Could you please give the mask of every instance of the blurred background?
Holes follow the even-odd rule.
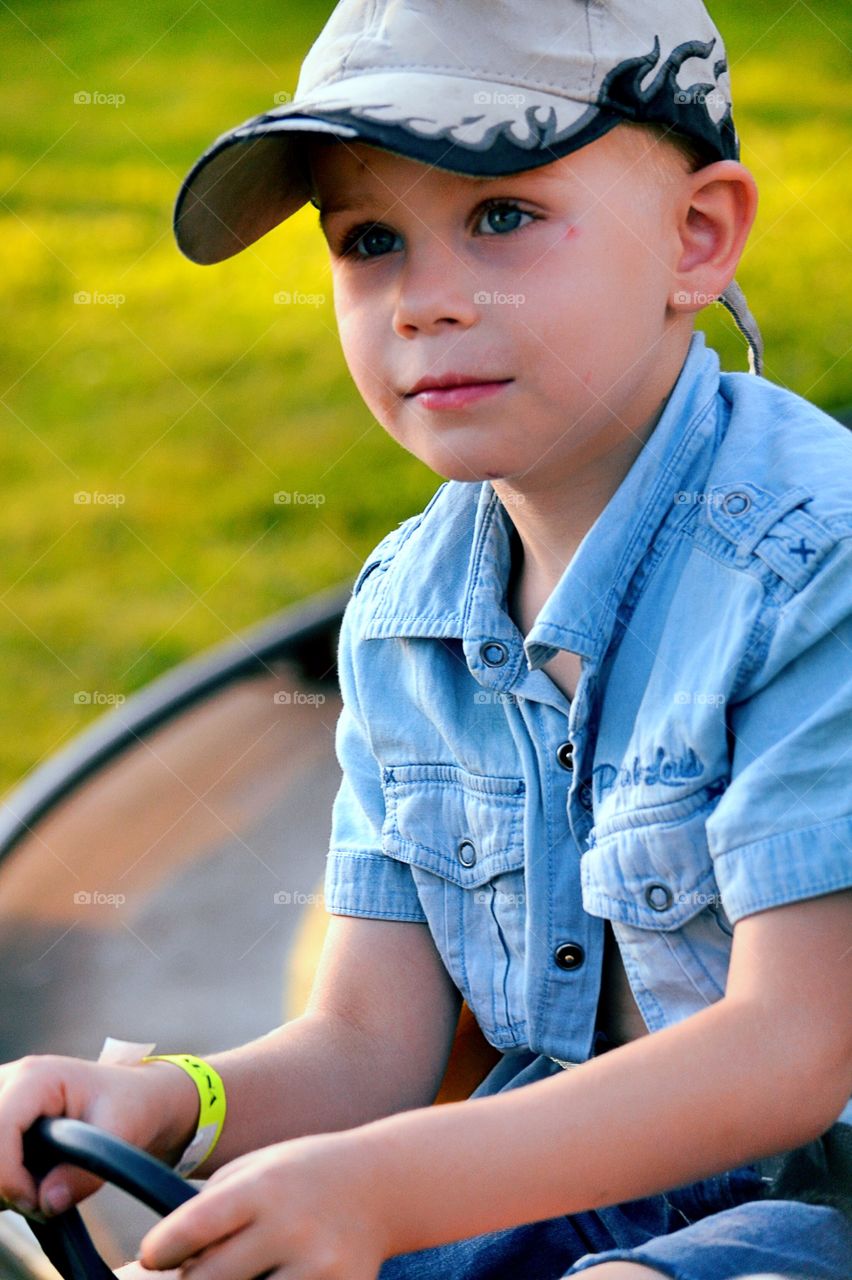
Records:
[[[151,2],[131,7],[97,0],[19,0],[1,8],[5,72],[0,90],[5,125],[0,160],[0,288],[3,300],[0,643],[0,790],[6,791],[100,714],[168,668],[288,604],[352,577],[376,540],[427,501],[441,479],[385,437],[348,378],[337,339],[324,245],[310,206],[247,252],[219,266],[197,267],[179,255],[170,232],[173,200],[185,171],[217,135],[295,89],[300,62],[334,5],[315,0]],[[765,336],[767,377],[836,412],[852,402],[848,358],[851,312],[849,223],[852,14],[843,0],[739,3],[717,0],[709,6],[727,41],[743,160],[755,173],[761,196],[757,220],[738,275]],[[728,369],[746,369],[746,349],[726,312],[714,305],[699,320]],[[279,491],[317,496],[282,506],[273,500]]]

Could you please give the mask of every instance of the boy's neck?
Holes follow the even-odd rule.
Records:
[[[517,534],[519,545],[513,547],[512,578],[516,584],[521,574],[529,597],[546,600],[568,566],[585,535],[601,514],[629,471],[659,421],[685,361],[689,342],[685,348],[677,354],[671,370],[662,379],[663,390],[651,391],[653,410],[634,428],[616,420],[607,431],[598,435],[567,481],[564,476],[548,478],[537,488],[504,480],[493,480],[492,486],[506,507]]]

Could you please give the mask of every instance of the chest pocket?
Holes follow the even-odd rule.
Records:
[[[657,1030],[717,1000],[724,994],[733,932],[721,901],[706,837],[706,822],[718,801],[724,783],[718,780],[685,797],[665,803],[629,809],[595,824],[581,866],[584,909],[611,921],[634,994],[650,1030]]]
[[[382,843],[384,853],[409,864],[432,935],[449,972],[491,1043],[503,1050],[524,1042],[523,970],[526,909],[524,873],[524,821],[525,787],[522,779],[480,776],[449,764],[413,764],[384,768],[382,781],[385,803]]]

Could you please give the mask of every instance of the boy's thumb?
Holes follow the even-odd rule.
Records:
[[[91,1175],[66,1165],[57,1167],[44,1177],[39,1188],[39,1207],[43,1213],[52,1216],[62,1213],[94,1192],[101,1184],[101,1180]]]

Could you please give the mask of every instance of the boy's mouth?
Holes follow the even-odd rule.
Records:
[[[432,376],[423,377],[404,397],[415,400],[420,407],[428,409],[456,409],[465,407],[473,402],[496,393],[515,379],[489,379],[480,375],[448,374],[440,377]]]
[[[405,394],[410,397],[427,390],[441,390],[465,386],[488,386],[513,381],[513,379],[493,378],[479,374],[450,373],[438,376],[427,375],[422,378]]]

